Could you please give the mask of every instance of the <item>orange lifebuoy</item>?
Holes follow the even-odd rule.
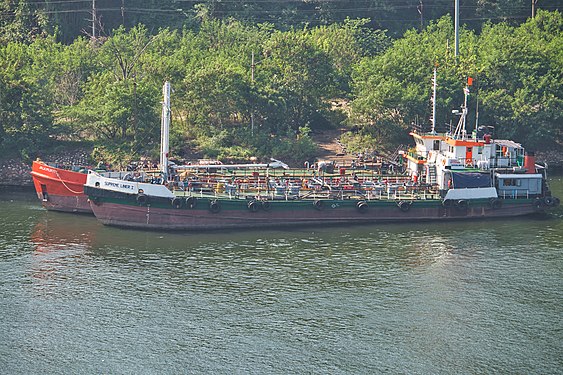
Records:
[[[473,164],[473,159],[469,158],[467,158],[466,161],[466,166],[472,166]]]

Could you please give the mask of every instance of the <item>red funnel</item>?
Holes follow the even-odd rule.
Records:
[[[526,169],[526,173],[531,174],[536,173],[535,162],[535,156],[533,152],[528,152],[525,154],[524,161],[524,168]]]

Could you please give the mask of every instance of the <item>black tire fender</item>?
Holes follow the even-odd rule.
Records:
[[[356,205],[358,210],[361,213],[366,213],[369,207],[367,202],[365,201],[358,201]]]
[[[411,206],[412,203],[407,201],[399,201],[398,204],[398,206],[402,212],[407,212],[410,210]]]
[[[183,203],[181,198],[176,197],[172,199],[171,202],[172,207],[176,209],[180,209],[182,207],[182,203]]]
[[[271,209],[271,203],[268,201],[263,201],[261,204],[263,210],[266,211],[270,211]]]
[[[220,203],[216,200],[211,200],[209,203],[209,209],[212,213],[216,213],[220,212],[221,208],[221,207]]]
[[[190,196],[185,199],[185,207],[190,209],[194,209],[197,205],[197,199],[196,197]]]
[[[502,200],[497,198],[492,198],[489,203],[491,208],[494,209],[500,209],[502,206]]]
[[[250,212],[257,212],[258,208],[258,202],[255,200],[251,200],[247,203],[247,207]]]
[[[148,204],[149,200],[148,196],[142,193],[138,193],[140,194],[137,194],[136,199],[137,203],[141,205],[145,205]]]
[[[467,210],[468,206],[468,204],[467,200],[461,199],[457,201],[456,201],[455,205],[458,210],[463,211]]]

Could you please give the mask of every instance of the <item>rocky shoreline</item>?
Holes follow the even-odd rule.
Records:
[[[11,187],[21,186],[28,187],[33,187],[32,179],[30,174],[31,170],[31,162],[27,162],[21,159],[14,158],[0,161],[0,186]],[[84,150],[77,150],[73,152],[65,152],[54,155],[48,155],[43,158],[45,161],[68,165],[79,165],[84,166],[88,165],[88,151]],[[548,167],[551,172],[559,173],[563,171],[563,152],[550,151],[546,152],[536,152],[536,159],[538,162],[547,163]]]
[[[11,159],[0,160],[0,186],[17,186],[32,187],[33,183],[31,175],[31,162],[27,162],[20,158],[11,158]],[[89,153],[87,150],[79,149],[78,150],[61,152],[54,155],[45,155],[42,159],[46,161],[66,165],[88,165]]]

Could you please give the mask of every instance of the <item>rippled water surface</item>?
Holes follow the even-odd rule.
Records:
[[[563,209],[544,217],[463,223],[391,225],[270,231],[187,234],[125,230],[104,227],[92,217],[45,212],[32,193],[1,193],[0,201],[0,372],[9,374],[106,373],[328,373],[481,374],[486,373],[557,374],[563,369]],[[558,196],[563,196],[563,179],[555,178],[551,183]]]

